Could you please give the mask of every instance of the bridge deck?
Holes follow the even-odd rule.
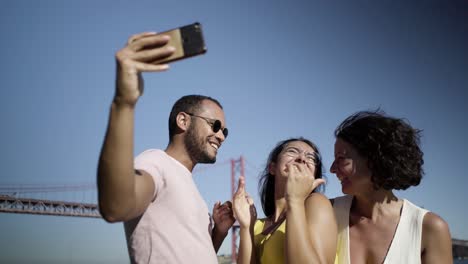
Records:
[[[82,217],[101,218],[97,204],[90,204],[60,201],[42,200],[26,198],[21,198],[5,195],[0,195],[0,212],[11,213],[34,214],[48,215],[65,216]]]

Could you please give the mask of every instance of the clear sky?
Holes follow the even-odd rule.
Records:
[[[223,104],[230,133],[219,152],[217,166],[200,166],[194,177],[209,207],[216,201],[230,199],[230,159],[243,155],[247,161],[246,172],[248,191],[257,199],[257,180],[269,152],[278,141],[291,137],[304,136],[316,142],[322,152],[329,182],[325,193],[329,198],[341,195],[340,183],[328,170],[333,159],[334,129],[347,116],[357,111],[380,107],[390,115],[407,118],[412,125],[423,130],[422,147],[425,154],[425,176],[421,184],[397,194],[440,215],[448,222],[453,237],[468,240],[466,194],[468,183],[465,167],[468,161],[466,136],[468,108],[468,2],[464,1],[280,1],[274,0],[236,1],[216,0],[194,1],[31,1],[3,1],[0,9],[1,59],[0,68],[2,99],[0,106],[0,143],[2,147],[0,184],[60,184],[75,185],[95,182],[97,162],[106,127],[114,86],[115,68],[114,55],[132,34],[145,31],[162,31],[198,21],[202,23],[208,52],[202,56],[174,63],[169,72],[144,74],[146,89],[136,108],[135,154],[149,148],[165,148],[168,140],[167,120],[171,106],[182,95],[197,93],[215,97]],[[122,224],[108,224],[99,219],[0,214],[0,263],[128,263],[128,258]],[[220,253],[230,253],[230,240],[226,240]]]

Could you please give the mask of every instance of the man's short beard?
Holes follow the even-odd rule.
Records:
[[[188,153],[191,159],[195,161],[195,163],[206,163],[211,164],[216,162],[216,154],[214,157],[210,157],[209,153],[207,151],[204,143],[202,139],[199,138],[194,128],[194,124],[191,124],[187,131],[187,132],[184,139],[185,146]]]

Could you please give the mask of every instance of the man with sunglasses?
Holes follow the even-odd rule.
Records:
[[[174,48],[166,45],[170,38],[152,33],[142,33],[131,37],[126,46],[116,53],[117,70],[116,92],[111,106],[109,122],[99,161],[97,177],[100,212],[107,222],[124,222],[125,231],[131,263],[217,263],[216,253],[234,221],[229,203],[222,204],[216,203],[213,210],[213,219],[215,223],[213,227],[207,206],[193,181],[191,172],[197,163],[215,163],[218,150],[228,135],[223,109],[218,101],[210,97],[199,95],[190,95],[180,98],[174,105],[169,117],[169,144],[165,150],[154,149],[146,150],[133,160],[133,137],[135,105],[143,90],[142,72],[157,72],[169,69],[168,64],[156,65],[149,62],[172,55]]]

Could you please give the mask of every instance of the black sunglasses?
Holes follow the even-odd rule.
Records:
[[[206,121],[211,127],[213,132],[216,133],[221,130],[225,138],[227,138],[228,134],[228,130],[226,127],[224,128],[221,127],[221,121],[216,119],[213,119],[201,116],[196,115],[191,113],[186,112],[184,112],[190,116],[197,117],[202,119]]]

